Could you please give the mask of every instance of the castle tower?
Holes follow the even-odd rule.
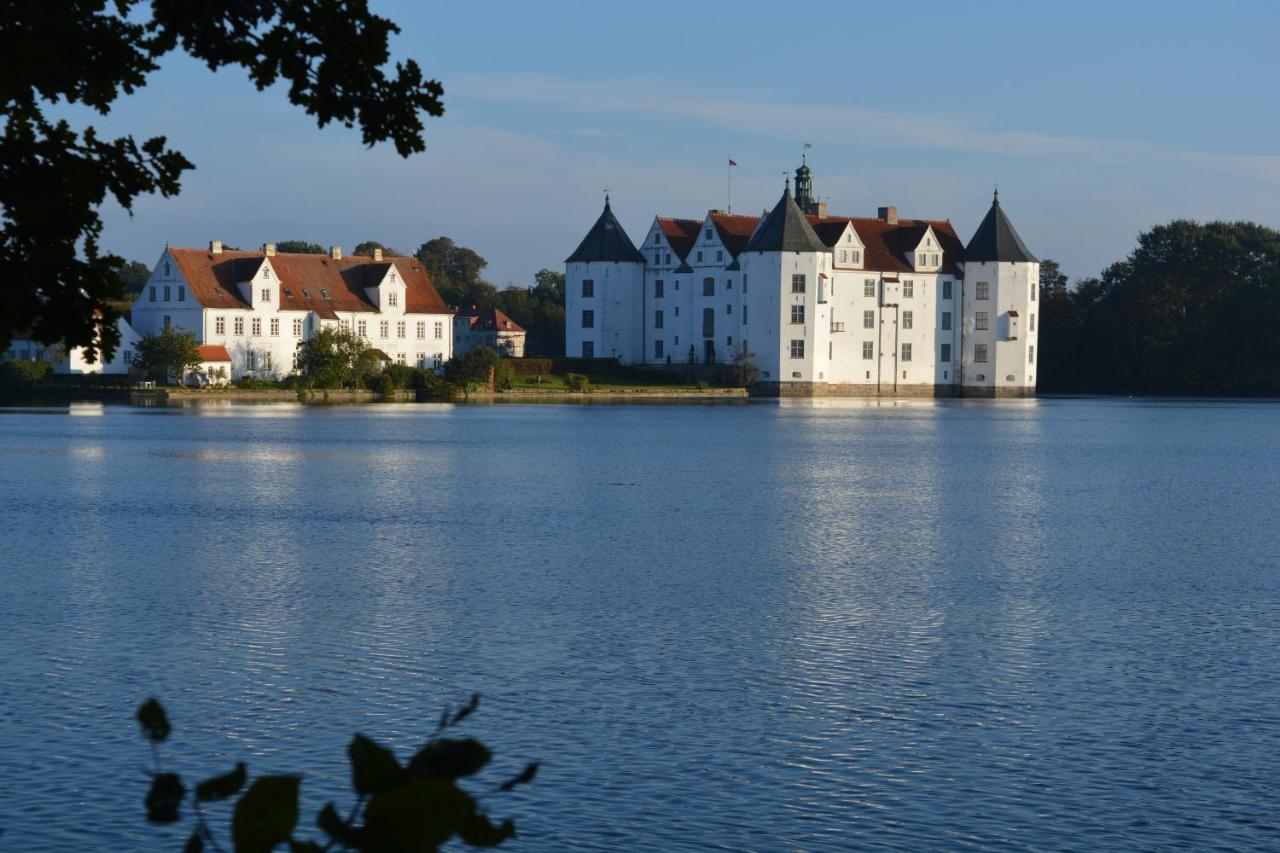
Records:
[[[821,241],[787,188],[771,212],[762,221],[739,256],[749,322],[744,322],[742,334],[750,351],[756,352],[761,384],[781,395],[811,394],[813,384],[825,382],[829,358],[830,316],[827,296],[831,273],[830,249]]]
[[[1039,263],[1025,245],[1002,208],[996,191],[989,211],[965,249],[963,288],[963,339],[961,347],[961,383],[966,396],[1034,396],[1037,355]]]
[[[795,171],[795,202],[802,213],[809,215],[826,216],[826,204],[818,202],[813,191],[812,173],[806,162],[806,158],[802,156],[802,165]]]
[[[625,365],[643,360],[642,324],[644,289],[644,260],[612,212],[607,193],[603,211],[575,251],[566,261],[566,355],[570,357],[616,357]]]

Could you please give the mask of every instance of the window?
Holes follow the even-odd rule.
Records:
[[[443,353],[435,353],[432,357],[432,365],[433,369],[437,370],[441,369],[443,362]]]
[[[588,340],[582,342],[582,358],[594,358],[594,345],[593,341]]]
[[[265,280],[270,278],[270,268],[265,266],[264,267],[262,272],[262,276]]]
[[[708,277],[703,279],[703,296],[710,297],[715,295],[715,285],[714,278]]]
[[[416,325],[416,335],[417,339],[421,340],[426,338],[426,321],[419,321]]]
[[[289,287],[283,288],[284,294],[287,297],[292,298],[293,294],[292,290]]]
[[[748,278],[746,274],[744,274],[742,284],[742,292],[745,294],[748,290]]]
[[[741,311],[741,321],[742,325],[747,325],[748,321],[748,306],[744,304]]]
[[[654,340],[654,358],[661,359],[664,357],[664,341],[660,340]]]
[[[725,313],[731,315],[733,312],[733,306],[730,302],[730,304],[726,304],[725,309]]]
[[[712,232],[710,228],[707,228],[704,232],[704,240],[710,241],[712,236]]]
[[[932,254],[931,257],[930,265],[935,267],[939,265],[939,254]]]
[[[379,336],[384,339],[389,336],[389,321],[380,321],[379,326]]]
[[[853,264],[860,264],[860,250],[853,250],[851,253],[851,260]]]
[[[674,314],[674,316],[678,317],[679,315],[679,305],[675,306],[673,310]]]
[[[664,263],[667,265],[671,265],[672,259],[670,253],[664,253],[665,259]]]
[[[434,325],[434,338],[438,340],[443,339],[444,323],[442,322],[436,322]]]
[[[1034,312],[1029,315],[1029,331],[1035,332],[1036,328],[1036,316]]]
[[[301,318],[297,318],[292,321],[292,333],[294,337],[301,337],[303,333],[303,321]]]
[[[262,333],[262,322],[260,318],[253,318],[251,321],[251,333],[255,336],[260,336]]]
[[[863,328],[875,328],[875,312],[871,310],[863,311]]]
[[[149,288],[149,302],[157,302],[157,289],[154,285]]]
[[[416,366],[420,369],[426,369],[427,365],[427,358],[425,353],[419,352],[416,355]]]
[[[907,310],[902,312],[902,329],[908,330],[913,328],[913,311]]]
[[[660,253],[656,252],[654,254],[654,265],[657,266],[661,264],[661,257]]]
[[[723,262],[723,254],[722,250],[717,250],[716,255],[716,262]]]
[[[215,319],[215,334],[221,335],[225,334],[225,317],[221,316],[217,316]]]
[[[1038,288],[1036,283],[1032,282],[1030,285],[1030,301],[1036,301],[1037,297],[1037,292]]]
[[[587,298],[592,298],[594,295],[594,279],[582,279],[582,297]]]
[[[350,322],[347,320],[343,320],[339,319],[339,326],[340,330],[344,332],[348,332],[350,327]]]
[[[922,267],[927,265],[927,255],[923,253],[919,253],[917,260],[917,266]]]
[[[848,259],[848,254],[847,250],[840,250],[840,263],[847,263]]]
[[[406,364],[406,353],[400,352],[396,354],[396,363],[402,365]]]
[[[803,325],[805,321],[805,305],[791,305],[791,323]]]
[[[163,299],[166,303],[171,300],[171,287],[167,285],[163,287]]]
[[[387,295],[388,306],[392,307],[397,306],[397,299],[398,295],[395,291],[390,291]]]
[[[951,363],[951,343],[941,343],[940,361],[944,363]]]
[[[975,299],[980,300],[989,300],[989,282],[980,281],[975,284]]]
[[[727,346],[732,347],[733,343],[733,337],[731,336],[727,336],[726,340],[726,344]]]
[[[359,320],[356,325],[357,330],[357,334],[361,337],[367,338],[367,321]]]
[[[984,311],[975,312],[975,330],[983,331],[989,329],[989,313]]]
[[[400,320],[397,324],[397,337],[402,339],[406,337],[406,322]]]
[[[311,298],[309,289],[302,289],[301,292],[304,298],[309,299]]]
[[[654,323],[653,325],[655,329],[660,329],[664,328],[664,313],[661,309],[654,312]]]
[[[913,280],[904,280],[902,288],[902,295],[904,299],[913,298],[914,292],[914,285]]]
[[[171,270],[170,263],[166,261],[164,265],[164,274],[167,278],[171,274]]]
[[[714,321],[715,313],[713,308],[707,308],[703,310],[702,322],[703,338],[714,338]]]
[[[793,274],[791,290],[792,293],[806,293],[805,283],[805,274]]]
[[[912,359],[912,343],[901,343],[901,361],[906,362],[910,362]]]
[[[244,322],[244,318],[240,317],[235,317],[233,327],[235,336],[243,336],[245,327]]]
[[[270,322],[270,332],[271,336],[279,336],[280,322],[278,318],[273,318]]]
[[[185,302],[185,298],[186,290],[185,286],[180,285],[178,288],[178,302]]]
[[[168,330],[171,326],[171,319],[170,315],[163,315],[163,328]],[[37,360],[39,360],[43,357],[38,355]]]
[[[325,300],[329,300],[330,298],[329,292],[325,289],[320,289],[321,298]]]
[[[1030,345],[1028,349],[1028,364],[1034,364],[1035,360],[1035,345]]]
[[[266,302],[271,301],[271,290],[268,286],[268,288],[261,288],[261,301]]]
[[[594,328],[594,310],[582,310],[581,327],[583,328]]]
[[[790,341],[790,355],[792,358],[799,359],[804,357],[804,352],[805,344],[804,340],[798,340],[794,339]]]
[[[943,312],[941,318],[941,329],[944,331],[948,331],[952,329],[952,316],[951,312]]]
[[[262,370],[270,371],[272,367],[271,356],[271,351],[262,351],[260,354],[260,366]]]
[[[975,363],[987,363],[988,347],[986,344],[976,344],[974,348],[974,359]]]
[[[874,341],[864,341],[862,344],[862,356],[864,360],[870,360],[874,358]]]
[[[654,281],[654,295],[655,299],[664,297],[664,281],[660,279]]]
[[[703,252],[700,250],[696,252],[696,262],[701,263],[703,260]]]
[[[943,291],[942,292],[942,299],[949,300],[953,298],[952,294],[953,282],[950,280],[944,280],[942,284]]]
[[[876,297],[876,279],[864,279],[864,297]]]

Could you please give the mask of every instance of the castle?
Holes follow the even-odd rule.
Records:
[[[894,207],[882,207],[875,218],[831,216],[814,196],[811,170],[804,163],[795,173],[795,196],[788,185],[773,210],[760,217],[710,211],[703,220],[656,217],[638,250],[617,220],[606,197],[603,212],[566,263],[566,355],[617,358],[624,364],[668,365],[721,363],[747,357],[758,368],[760,392],[783,396],[1034,396],[1036,367],[1036,318],[1039,264],[1018,235],[995,195],[988,213],[967,245],[962,244],[949,221],[901,219]]]

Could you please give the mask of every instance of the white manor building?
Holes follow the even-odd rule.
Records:
[[[328,254],[277,254],[274,244],[265,244],[260,251],[227,250],[216,240],[206,249],[166,247],[132,309],[132,326],[140,336],[171,326],[195,333],[197,344],[225,346],[232,380],[247,376],[274,379],[294,372],[297,345],[325,327],[338,327],[361,334],[391,362],[437,369],[451,357],[453,319],[422,265],[413,257],[356,256],[344,258],[339,247],[332,247]]]
[[[602,214],[566,264],[566,355],[617,358],[623,363],[655,365],[728,362],[741,353],[751,354],[764,392],[786,396],[845,395],[1032,396],[1035,390],[1039,263],[1023,243],[996,198],[967,246],[961,243],[949,221],[901,219],[893,207],[880,208],[877,218],[830,216],[814,198],[809,167],[797,169],[795,198],[788,187],[771,212],[759,217],[711,211],[701,221],[657,216],[638,250],[606,204]]]

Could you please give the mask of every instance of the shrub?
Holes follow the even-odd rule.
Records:
[[[707,390],[710,386],[708,381],[704,379],[700,379],[696,381],[695,386],[698,390]]]
[[[393,396],[398,387],[390,372],[384,372],[376,377],[371,387],[382,397],[389,397]]]
[[[405,364],[394,363],[386,365],[383,376],[389,376],[393,382],[396,389],[404,389],[412,387],[412,384],[419,369],[415,367]]]
[[[549,375],[552,371],[552,360],[548,358],[522,358],[518,359],[508,359],[507,363],[515,375]]]
[[[53,365],[44,361],[16,360],[10,360],[0,363],[0,387],[13,388],[35,385],[46,380],[52,374]]]
[[[590,380],[586,375],[571,372],[567,374],[565,378],[566,386],[571,390],[578,392],[584,392],[589,390]]]

